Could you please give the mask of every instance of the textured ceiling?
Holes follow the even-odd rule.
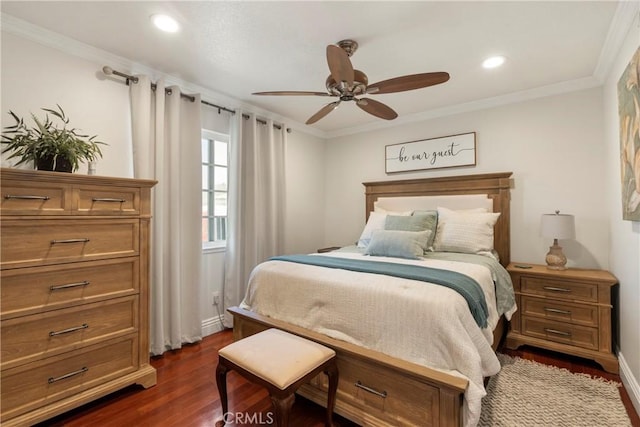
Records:
[[[614,1],[502,2],[477,1],[471,2],[243,2],[189,1],[167,2],[141,1],[115,2],[1,1],[3,13],[107,51],[156,70],[302,123],[333,98],[319,97],[255,97],[251,92],[279,90],[325,91],[324,82],[329,73],[325,53],[326,45],[348,38],[356,40],[361,46],[351,59],[354,67],[365,72],[372,82],[407,74],[437,71],[448,71],[452,78],[445,84],[408,92],[371,96],[395,109],[403,117],[590,78],[597,68],[618,3]],[[381,121],[359,109],[353,102],[347,102],[312,127],[324,132],[336,132]],[[168,13],[179,21],[183,30],[175,34],[160,33],[151,26],[149,16],[155,13]],[[481,67],[482,59],[497,54],[507,56],[507,62],[502,68],[487,71]]]

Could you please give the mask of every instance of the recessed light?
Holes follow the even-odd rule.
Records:
[[[162,31],[169,32],[173,33],[178,31],[180,27],[176,20],[166,15],[159,14],[155,14],[150,17],[151,20],[156,27]]]
[[[499,67],[499,66],[503,65],[506,59],[504,56],[493,56],[483,61],[482,66],[487,69]]]

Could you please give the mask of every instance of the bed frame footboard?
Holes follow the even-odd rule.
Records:
[[[317,342],[336,350],[340,378],[339,382],[335,412],[350,420],[363,426],[458,426],[462,425],[462,414],[463,396],[468,384],[467,380],[338,340],[291,324],[264,316],[233,306],[229,311],[234,316],[234,339],[238,340],[269,328],[277,328]],[[299,394],[321,405],[326,405],[327,381],[325,375],[320,375],[299,389]]]

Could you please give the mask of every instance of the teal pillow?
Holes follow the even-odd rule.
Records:
[[[425,230],[430,230],[431,234],[429,240],[427,244],[427,250],[432,250],[436,234],[437,225],[438,221],[438,215],[437,210],[417,210],[413,212],[412,216],[417,217],[423,218],[423,220],[426,224]]]
[[[365,252],[368,255],[394,257],[412,259],[420,259],[424,254],[427,242],[431,233],[430,231],[415,231],[393,230],[377,230],[372,233],[371,240]]]
[[[425,216],[404,216],[386,215],[384,230],[416,231],[425,231],[428,227],[428,218]]]

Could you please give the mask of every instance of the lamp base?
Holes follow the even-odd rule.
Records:
[[[562,253],[562,247],[558,245],[554,245],[549,247],[549,251],[546,256],[545,260],[547,264],[547,268],[553,270],[566,270],[567,268],[566,266],[567,260],[566,256]]]

